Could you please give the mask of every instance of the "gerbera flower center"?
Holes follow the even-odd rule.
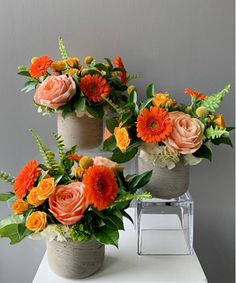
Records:
[[[150,124],[150,127],[154,130],[158,128],[158,123],[156,121],[152,121]]]

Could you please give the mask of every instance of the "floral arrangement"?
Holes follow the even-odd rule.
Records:
[[[154,85],[152,84],[148,86],[146,93],[147,98],[144,102],[138,103],[135,88],[130,94],[128,103],[122,108],[114,104],[113,106],[119,114],[119,119],[108,118],[106,123],[109,133],[104,143],[104,150],[113,151],[112,160],[120,163],[128,161],[136,155],[140,148],[140,157],[151,162],[155,165],[172,169],[183,158],[185,165],[197,165],[203,158],[212,159],[212,144],[217,145],[222,143],[232,146],[229,133],[234,128],[226,126],[224,115],[216,113],[224,97],[230,90],[230,85],[227,85],[223,90],[218,93],[208,96],[196,90],[187,88],[184,92],[191,96],[191,105],[180,104],[167,93],[156,93]]]
[[[128,76],[121,57],[117,56],[112,63],[110,59],[105,58],[105,63],[98,62],[91,56],[85,56],[83,65],[78,57],[70,57],[61,38],[59,40],[59,47],[61,54],[62,60],[55,61],[48,56],[41,56],[32,58],[30,67],[22,66],[18,66],[18,74],[27,77],[27,79],[22,90],[26,93],[35,90],[34,101],[38,107],[38,111],[46,113],[62,111],[63,118],[74,111],[79,117],[85,114],[92,117],[98,118],[102,118],[104,114],[104,106],[107,106],[106,98],[110,98],[117,103],[121,105],[127,101],[127,96],[121,93],[127,90],[127,84],[129,80],[140,77],[137,75],[132,75]]]
[[[132,221],[132,218],[127,214],[125,210],[133,199],[151,198],[150,194],[136,194],[137,189],[142,187],[147,184],[151,176],[151,170],[140,175],[124,176],[122,167],[112,161],[100,156],[92,157],[75,154],[76,146],[67,151],[64,150],[63,140],[56,134],[54,134],[58,148],[59,156],[57,160],[54,152],[47,147],[42,139],[35,131],[31,130],[36,141],[45,163],[42,164],[35,160],[30,160],[15,179],[11,177],[6,173],[0,170],[0,179],[13,185],[14,192],[4,193],[0,193],[0,201],[6,201],[13,212],[9,217],[0,221],[0,237],[6,237],[10,238],[12,244],[18,243],[26,237],[54,239],[61,241],[66,241],[68,237],[75,241],[87,241],[93,237],[102,243],[118,246],[119,230],[124,230],[123,217],[126,217]]]

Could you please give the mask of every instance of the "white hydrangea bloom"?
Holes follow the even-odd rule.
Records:
[[[157,144],[151,144],[143,143],[140,152],[140,158],[148,162],[152,162],[153,165],[156,166],[163,168],[166,167],[169,169],[173,169],[175,166],[179,161],[179,156],[177,153],[173,153],[168,150],[166,146],[160,146]]]
[[[55,240],[60,242],[67,241],[67,238],[71,237],[70,236],[69,230],[69,226],[65,225],[50,224],[41,232],[32,234],[28,237],[34,240],[39,240],[46,239],[50,241],[51,241]]]

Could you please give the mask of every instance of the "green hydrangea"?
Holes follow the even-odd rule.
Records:
[[[73,225],[70,230],[70,235],[72,239],[72,240],[76,241],[80,241],[81,242],[90,240],[92,236],[92,229],[86,225],[82,223],[77,223]]]

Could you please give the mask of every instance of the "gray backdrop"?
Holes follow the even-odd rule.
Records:
[[[24,163],[37,156],[36,147],[27,129],[34,128],[52,145],[49,135],[56,127],[55,118],[43,117],[37,113],[32,100],[33,94],[21,94],[20,90],[24,80],[16,75],[16,66],[23,64],[30,64],[30,57],[48,54],[54,58],[58,58],[57,39],[59,35],[63,36],[72,55],[84,56],[90,54],[97,58],[112,57],[118,54],[122,56],[130,73],[143,74],[143,78],[136,82],[141,96],[146,85],[155,81],[160,91],[170,91],[179,101],[188,102],[188,97],[183,95],[184,87],[192,87],[210,93],[222,89],[227,82],[232,83],[233,88],[220,110],[225,113],[228,125],[234,124],[234,0],[135,0],[102,0],[98,1],[86,0],[73,0],[67,1],[57,0],[10,0],[6,1],[0,0],[0,84],[1,88],[0,109],[0,168],[16,175]],[[214,147],[213,163],[205,161],[199,166],[192,168],[190,189],[195,201],[195,237],[194,246],[210,283],[234,283],[234,152],[229,146]],[[9,247],[7,239],[0,239],[0,283],[27,283],[31,282],[44,252],[44,243],[27,240],[17,246]],[[0,204],[1,217],[8,213],[4,204]],[[1,190],[8,189],[2,185]]]

